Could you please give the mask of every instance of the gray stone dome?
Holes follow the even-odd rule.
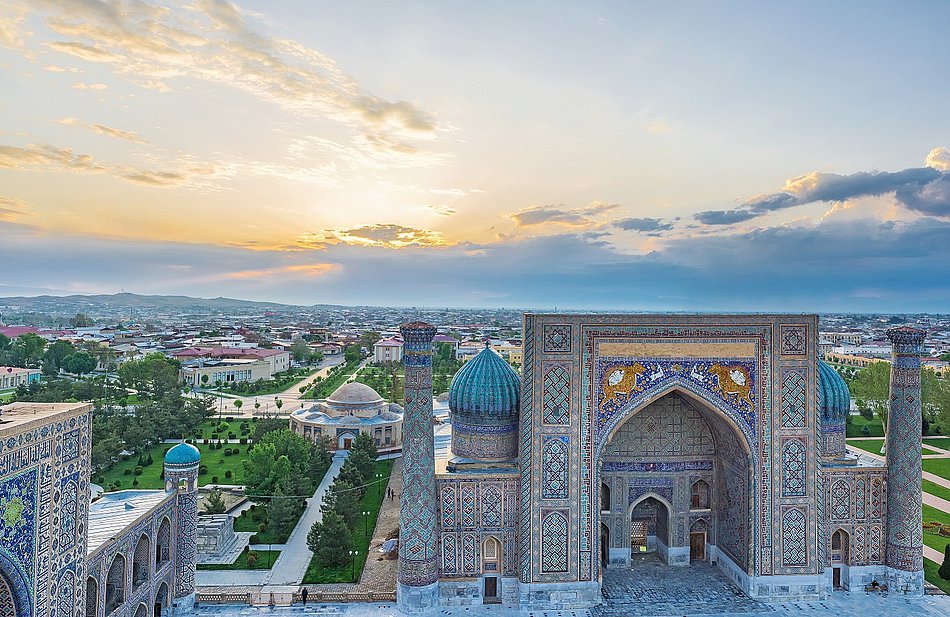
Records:
[[[353,381],[344,384],[338,388],[325,400],[329,403],[348,405],[373,405],[383,402],[382,397],[372,388],[362,383]]]

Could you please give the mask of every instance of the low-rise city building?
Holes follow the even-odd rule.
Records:
[[[40,381],[42,373],[39,369],[31,369],[18,367],[0,366],[0,390],[12,389],[24,385],[28,385]]]
[[[386,402],[373,388],[358,382],[350,382],[339,387],[330,396],[310,407],[293,412],[290,417],[290,428],[297,434],[314,441],[323,436],[331,437],[333,449],[349,449],[356,436],[361,433],[370,434],[379,448],[392,448],[401,446],[402,436],[403,409],[399,404]]]

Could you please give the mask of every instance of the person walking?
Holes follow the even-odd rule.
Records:
[[[303,587],[301,592],[303,604],[305,607],[307,603],[308,593],[308,589],[305,587]]]

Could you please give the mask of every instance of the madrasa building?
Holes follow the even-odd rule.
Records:
[[[81,403],[16,403],[0,407],[0,617],[160,617],[164,614],[187,614],[194,604],[195,590],[199,450],[190,444],[175,445],[164,455],[164,490],[127,490],[108,493],[90,504],[90,460],[92,405]]]
[[[837,588],[855,588],[875,581],[909,595],[922,595],[920,351],[924,333],[907,327],[888,331],[893,347],[886,465],[846,454],[845,425],[851,401],[845,383],[817,354],[818,320],[816,315],[617,315],[527,314],[524,318],[524,363],[521,377],[488,348],[460,369],[450,388],[451,449],[435,453],[432,422],[431,343],[437,328],[420,322],[403,325],[406,396],[403,423],[404,487],[402,496],[397,601],[404,613],[422,613],[448,605],[500,602],[530,609],[581,608],[601,604],[603,580],[616,570],[636,568],[641,553],[651,553],[672,569],[695,562],[712,563],[749,597],[775,601],[821,599]]]

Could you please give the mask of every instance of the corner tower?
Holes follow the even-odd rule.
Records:
[[[406,613],[420,613],[435,609],[438,605],[438,542],[437,535],[432,394],[432,341],[437,328],[422,322],[413,322],[401,325],[400,330],[404,340],[405,398],[403,425],[403,488],[401,500],[397,603],[400,610]]]
[[[921,487],[922,465],[920,452],[922,439],[921,392],[921,364],[920,355],[925,332],[909,327],[900,327],[889,330],[887,334],[892,344],[892,360],[890,382],[890,396],[886,443],[887,479],[887,523],[886,560],[889,587],[915,595],[923,594],[922,502]]]
[[[164,459],[165,492],[176,492],[177,531],[175,563],[174,604],[177,611],[189,611],[194,606],[196,585],[196,534],[198,515],[198,497],[197,486],[200,451],[194,446],[183,442],[169,449]]]

